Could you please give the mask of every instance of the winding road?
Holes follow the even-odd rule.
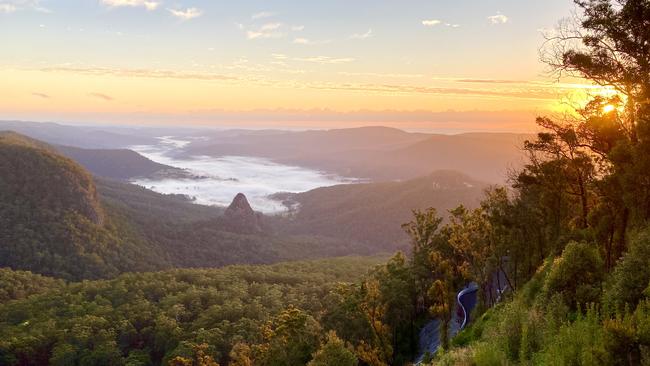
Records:
[[[471,321],[470,314],[475,307],[478,301],[478,294],[479,286],[473,282],[457,293],[457,300],[450,324],[449,331],[449,337],[452,338],[468,325]],[[433,319],[422,328],[419,334],[419,353],[415,362],[416,366],[421,364],[426,354],[435,354],[440,345],[440,321],[437,319]],[[506,291],[508,287],[505,280],[505,274],[500,271],[495,273],[493,277],[496,298],[499,300],[502,294]]]

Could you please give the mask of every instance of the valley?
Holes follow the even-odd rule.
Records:
[[[3,36],[0,81],[0,366],[650,366],[650,0],[488,0],[465,3],[449,1],[305,1],[252,0],[243,2],[192,0],[0,0],[0,32]]]

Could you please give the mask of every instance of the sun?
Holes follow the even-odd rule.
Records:
[[[604,106],[602,110],[603,110],[603,113],[609,113],[615,110],[616,108],[615,106],[611,104],[608,104]]]

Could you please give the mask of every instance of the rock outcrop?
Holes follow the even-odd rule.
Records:
[[[224,213],[223,220],[224,229],[232,232],[246,234],[253,234],[263,232],[263,216],[260,212],[255,212],[250,205],[246,197],[243,193],[238,193],[233,200]]]

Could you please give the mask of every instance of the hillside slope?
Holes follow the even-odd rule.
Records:
[[[96,176],[114,179],[127,180],[132,178],[168,175],[181,175],[185,174],[183,170],[155,162],[141,155],[134,151],[126,149],[85,149],[67,146],[57,146],[56,149],[64,155],[76,161]]]
[[[295,234],[307,234],[333,237],[370,244],[374,247],[386,250],[394,250],[401,247],[406,243],[407,237],[400,226],[412,218],[412,210],[424,210],[430,207],[436,208],[441,215],[461,204],[472,207],[477,205],[488,185],[473,179],[463,174],[451,171],[439,171],[410,181],[343,185],[321,188],[298,194],[281,194],[277,197],[284,199],[287,205],[295,207],[295,212],[287,217],[279,220],[279,225],[284,232]]]
[[[0,237],[2,241],[0,248],[0,267],[7,266],[18,269],[34,270],[40,273],[66,278],[95,278],[113,275],[123,271],[160,268],[166,263],[144,242],[137,239],[128,226],[112,217],[100,203],[95,185],[90,174],[73,161],[58,154],[46,145],[14,133],[0,133]]]

